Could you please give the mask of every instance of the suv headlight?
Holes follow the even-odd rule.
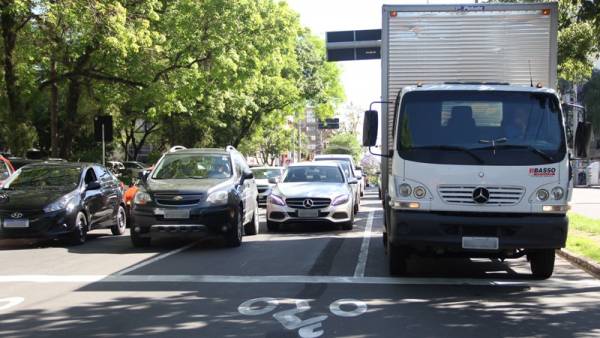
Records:
[[[75,192],[68,193],[67,195],[63,196],[54,202],[46,206],[43,210],[47,213],[53,212],[65,209],[72,209],[74,206],[73,202],[76,196],[77,192],[78,191],[73,191]]]
[[[207,199],[207,202],[214,205],[222,205],[227,203],[228,199],[228,192],[223,190],[219,191],[217,191],[210,194],[209,195]]]
[[[133,199],[134,204],[143,205],[144,205],[152,201],[152,199],[150,195],[146,192],[144,191],[138,190]]]

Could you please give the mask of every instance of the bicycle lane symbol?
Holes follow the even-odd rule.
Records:
[[[286,330],[298,330],[298,335],[302,338],[314,338],[319,337],[325,333],[322,327],[322,322],[328,318],[328,315],[321,315],[303,319],[298,316],[300,314],[306,314],[311,308],[308,300],[302,299],[279,299],[268,297],[262,297],[248,300],[242,303],[238,307],[238,312],[243,315],[252,316],[257,316],[264,315],[273,311],[282,303],[293,303],[295,308],[280,311],[273,314],[273,316]],[[332,314],[341,317],[354,317],[359,316],[367,312],[367,303],[353,299],[339,299],[330,304],[329,309]],[[352,310],[341,309],[343,305],[345,308],[352,307]]]

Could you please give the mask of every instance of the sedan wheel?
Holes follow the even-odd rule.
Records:
[[[76,215],[75,223],[73,229],[67,238],[68,243],[72,245],[80,245],[85,243],[87,235],[87,219],[84,213],[80,212]]]
[[[125,231],[125,230],[127,223],[127,218],[125,210],[123,206],[119,206],[117,217],[116,224],[111,227],[111,231],[113,235],[122,235]]]

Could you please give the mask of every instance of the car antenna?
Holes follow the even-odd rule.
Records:
[[[528,61],[529,67],[530,83],[530,87],[533,87],[533,81],[531,71],[531,64],[529,59]]]

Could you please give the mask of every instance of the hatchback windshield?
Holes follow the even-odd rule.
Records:
[[[338,167],[330,166],[301,166],[297,167],[289,167],[283,182],[312,182],[335,183],[343,183],[344,179],[342,173]]]
[[[174,154],[165,156],[154,171],[152,179],[183,179],[226,178],[231,177],[232,173],[229,156],[216,154]]]
[[[47,188],[54,189],[58,188],[73,189],[78,186],[81,174],[81,168],[77,167],[65,167],[61,166],[43,167],[34,166],[36,167],[24,167],[16,171],[14,175],[2,186],[6,189],[43,189]]]
[[[281,175],[281,173],[280,169],[273,169],[257,168],[253,168],[252,171],[253,172],[256,179],[266,179],[273,178],[277,177]]]
[[[519,165],[536,165],[560,161],[565,155],[565,150],[559,103],[554,95],[542,93],[463,91],[416,91],[405,94],[400,111],[397,148],[400,156],[408,160],[430,163],[461,164]]]

